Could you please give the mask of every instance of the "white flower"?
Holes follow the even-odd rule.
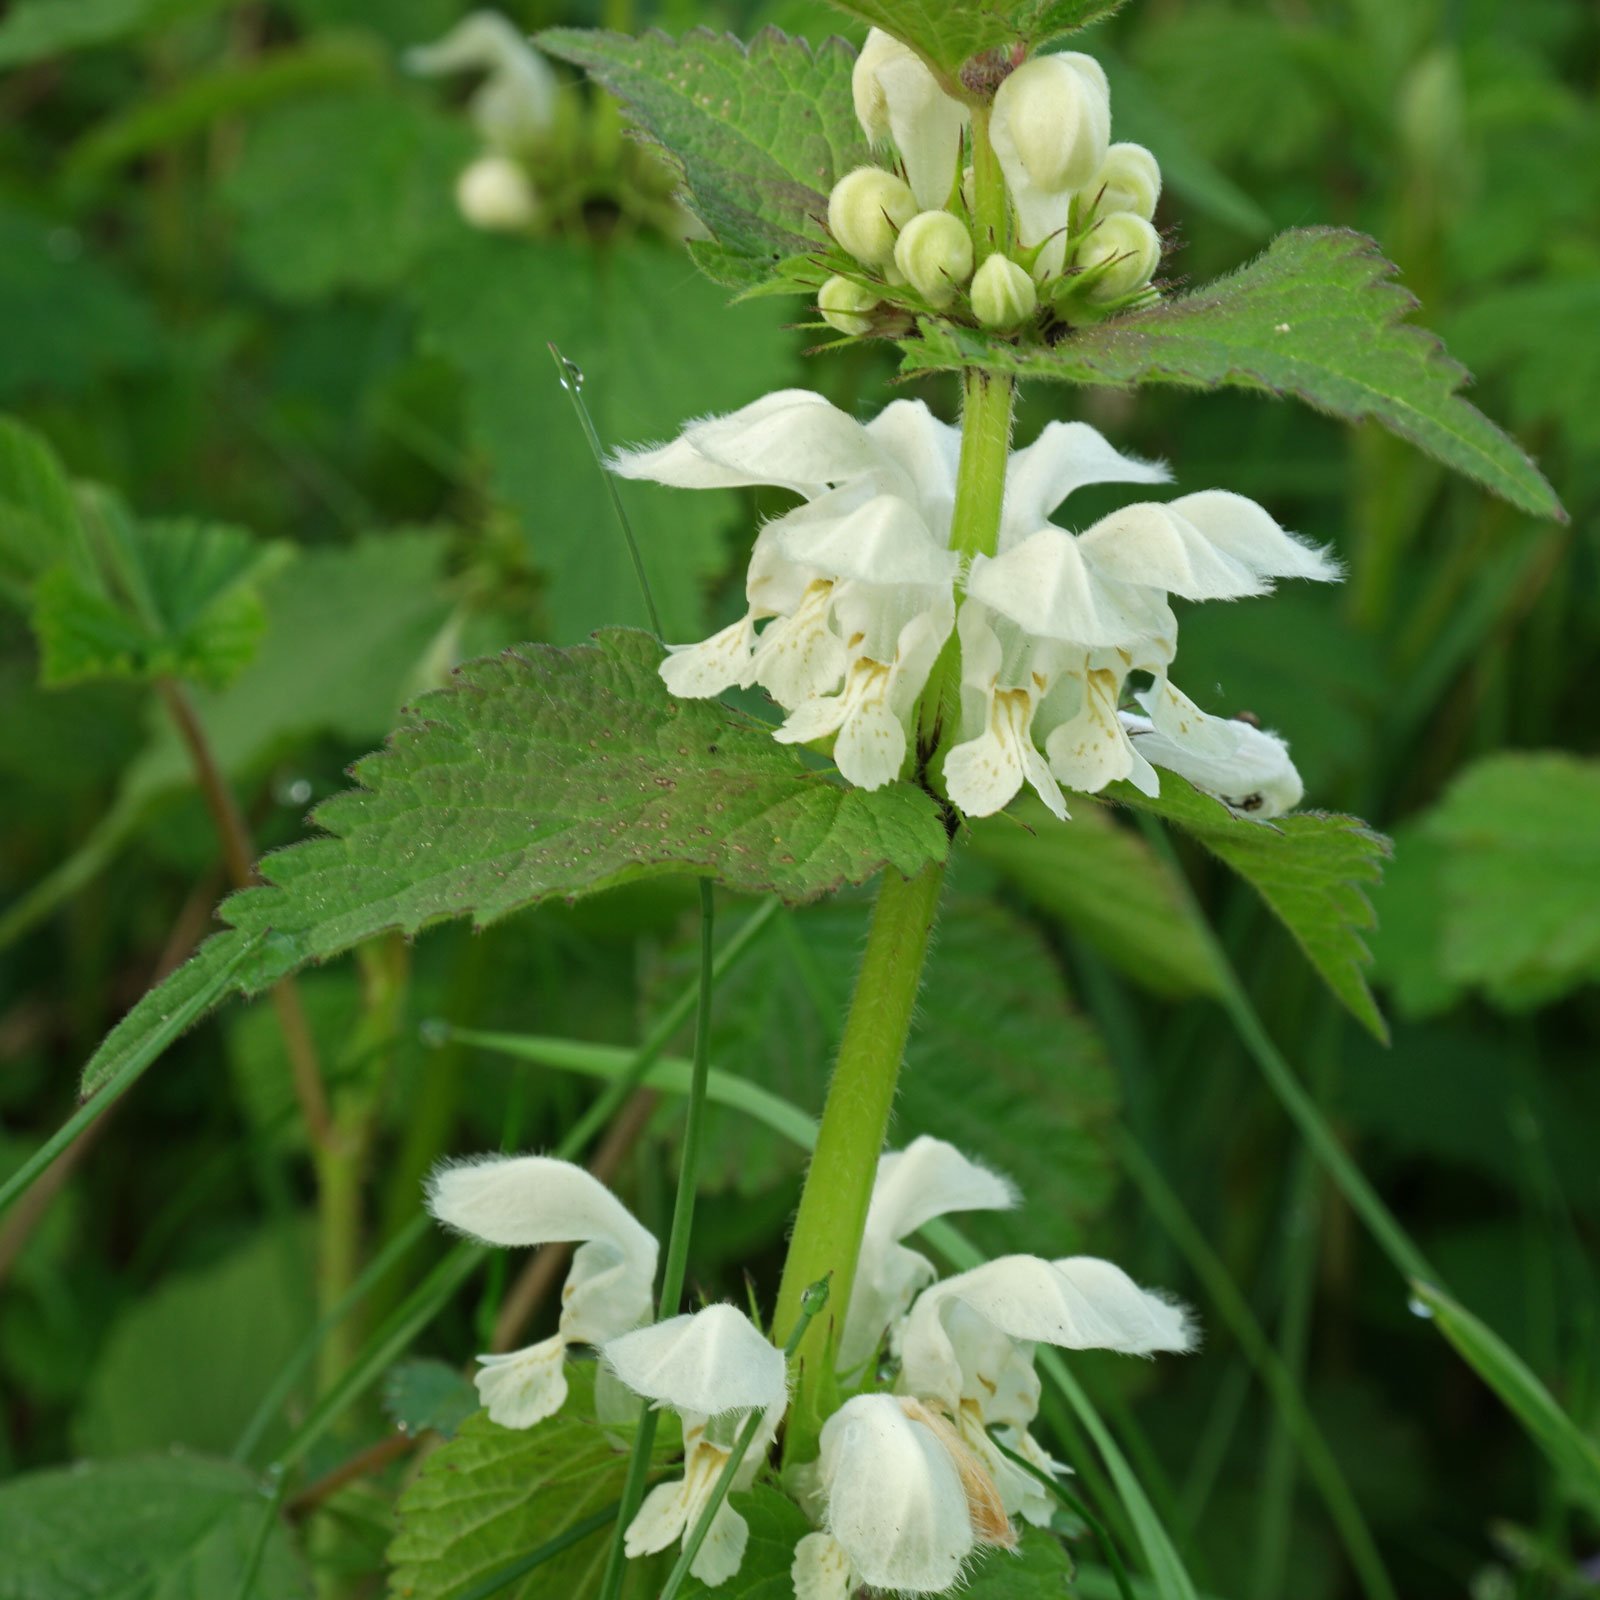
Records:
[[[1008,76],[995,94],[989,136],[1005,177],[1017,218],[1021,243],[1029,247],[1043,245],[1034,272],[1041,279],[1057,275],[1064,265],[1067,229],[1074,194],[1089,184],[1107,159],[1111,121],[1108,83],[1098,62],[1080,52],[1034,57]]]
[[[957,1583],[965,1564],[979,1545],[1012,1546],[1016,1539],[991,1476],[947,1421],[914,1398],[865,1393],[848,1400],[823,1426],[817,1477],[824,1530],[801,1540],[791,1569],[797,1600],[834,1600],[854,1594],[859,1585],[910,1594],[939,1594]]]
[[[680,697],[711,697],[734,685],[761,685],[791,715],[776,736],[785,743],[835,737],[834,760],[851,783],[874,789],[897,778],[906,754],[910,715],[953,623],[957,556],[947,547],[959,448],[959,432],[936,420],[921,402],[897,401],[864,426],[809,391],[783,391],[729,416],[693,424],[666,447],[618,455],[612,466],[621,474],[688,488],[771,483],[800,493],[809,503],[764,527],[755,544],[747,576],[747,614],[700,645],[675,648],[661,668],[664,681]]]
[[[438,42],[408,50],[404,61],[411,70],[428,76],[477,69],[487,75],[471,99],[470,110],[475,125],[490,150],[512,155],[526,154],[549,130],[555,118],[558,81],[549,64],[507,18],[495,12],[481,11],[468,15]]]
[[[935,1217],[962,1211],[1011,1209],[1018,1201],[1011,1181],[975,1163],[944,1141],[921,1135],[901,1152],[883,1155],[876,1175],[848,1309],[840,1339],[837,1362],[840,1372],[851,1373],[870,1358],[886,1330],[904,1314],[917,1291],[935,1279],[935,1268],[925,1257],[901,1243]]]
[[[680,1413],[684,1428],[684,1476],[653,1488],[626,1531],[624,1548],[629,1558],[655,1553],[690,1535],[708,1503],[751,1412],[763,1419],[731,1485],[736,1490],[750,1486],[774,1436],[787,1400],[785,1358],[737,1308],[715,1305],[623,1335],[604,1346],[604,1361],[632,1391]],[[723,1499],[689,1571],[710,1588],[736,1575],[749,1537],[746,1520]]]
[[[1261,507],[1242,497],[1217,490],[1121,508],[1077,536],[1047,521],[1064,495],[1084,481],[1163,481],[1165,469],[1123,458],[1083,424],[1052,424],[1034,445],[1012,456],[997,555],[973,560],[959,621],[963,650],[963,741],[946,757],[945,782],[951,801],[967,815],[984,816],[1003,808],[1028,781],[1058,816],[1067,814],[1059,783],[1091,793],[1122,777],[1153,795],[1158,787],[1149,749],[1169,754],[1168,742],[1137,749],[1117,711],[1128,673],[1147,671],[1162,681],[1177,650],[1177,624],[1167,594],[1192,600],[1230,599],[1267,593],[1277,576],[1332,580],[1339,570],[1326,554],[1286,533]]]
[[[567,1392],[563,1366],[567,1344],[604,1345],[650,1316],[658,1243],[603,1184],[581,1168],[554,1158],[526,1156],[495,1158],[440,1167],[428,1179],[427,1202],[432,1215],[449,1227],[487,1243],[509,1247],[578,1242],[564,1288],[558,1334],[517,1352],[484,1356],[475,1383],[492,1420],[506,1427],[527,1428],[560,1410]]]
[[[921,209],[941,208],[951,196],[968,116],[967,107],[945,94],[927,66],[908,46],[878,28],[871,29],[853,69],[852,82],[856,114],[869,140],[877,147],[891,137],[901,156],[908,181]]]
[[[1241,720],[1219,718],[1205,713],[1162,676],[1150,690],[1136,697],[1148,716],[1122,712],[1120,718],[1137,752],[1151,763],[1173,771],[1218,798],[1236,812],[1266,820],[1293,809],[1303,796],[1303,785],[1283,739]]]
[[[1162,188],[1161,173],[1155,156],[1143,146],[1126,142],[1111,145],[1101,168],[1082,195],[1086,208],[1093,207],[1101,216],[1124,211],[1133,213],[1147,220],[1153,219]]]
[[[1033,1345],[1042,1342],[1070,1349],[1102,1348],[1132,1354],[1187,1351],[1194,1346],[1193,1330],[1185,1310],[1138,1286],[1112,1263],[1083,1256],[1052,1261],[1018,1254],[996,1259],[924,1289],[897,1330],[901,1389],[949,1412],[968,1447],[985,1463],[1008,1513],[1019,1512],[1034,1523],[1048,1522],[1051,1508],[1041,1484],[994,1449],[988,1430],[997,1428],[1004,1443],[1048,1472],[1057,1469],[1027,1430],[1038,1410],[1040,1388],[1033,1366]]]

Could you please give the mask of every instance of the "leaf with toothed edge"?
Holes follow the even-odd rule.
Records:
[[[769,27],[748,44],[702,28],[677,39],[652,31],[638,38],[605,32],[562,28],[539,34],[540,48],[583,69],[625,103],[642,132],[666,152],[683,176],[687,203],[715,237],[715,247],[696,249],[695,258],[710,277],[743,288],[769,274],[777,261],[824,243],[828,194],[840,176],[869,160],[869,150],[855,115],[851,84],[855,52],[842,39],[831,39],[816,47]]]
[[[997,50],[1016,51],[1019,57],[1057,37],[1078,31],[1118,11],[1125,0],[990,0],[951,5],[950,0],[830,0],[836,8],[886,31],[918,51],[950,89],[959,86],[962,66],[978,55]]]
[[[1053,345],[1023,344],[947,324],[927,324],[921,339],[903,343],[903,375],[975,367],[1008,376],[1111,386],[1158,383],[1201,389],[1232,387],[1301,400],[1315,409],[1350,422],[1372,420],[1534,516],[1567,519],[1553,488],[1519,445],[1458,393],[1469,377],[1433,333],[1406,320],[1417,305],[1373,240],[1350,230],[1316,228],[1283,233],[1256,261],[1178,299],[1070,334]]]
[[[360,787],[337,796],[313,813],[325,834],[270,855],[262,863],[263,884],[229,898],[221,914],[230,927],[140,1002],[109,1035],[84,1072],[83,1093],[92,1094],[184,998],[201,991],[244,937],[271,932],[222,993],[254,993],[310,962],[322,962],[390,929],[413,934],[441,920],[470,915],[478,926],[555,896],[571,899],[665,872],[703,874],[740,893],[771,892],[799,904],[892,867],[908,876],[947,855],[948,841],[939,806],[926,792],[903,781],[871,793],[844,785],[771,737],[771,730],[713,701],[676,700],[658,678],[662,647],[646,633],[613,628],[572,649],[534,646],[464,666],[452,687],[424,698],[382,750],[351,769]]]
[[[1379,881],[1391,842],[1355,817],[1311,811],[1290,813],[1268,822],[1239,817],[1218,800],[1170,772],[1162,772],[1159,798],[1147,797],[1125,782],[1114,783],[1097,797],[1156,815],[1189,833],[1253,886],[1291,935],[1331,992],[1380,1042],[1388,1041],[1388,1028],[1363,975],[1372,958],[1361,935],[1377,925],[1366,887]]]

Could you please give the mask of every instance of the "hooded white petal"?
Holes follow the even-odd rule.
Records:
[[[1259,504],[1243,496],[1220,490],[1208,490],[1178,498],[1171,503],[1171,510],[1184,517],[1211,545],[1260,577],[1293,578],[1327,582],[1337,581],[1343,576],[1340,566],[1330,553],[1285,531]]]
[[[957,1465],[941,1435],[892,1395],[866,1394],[849,1399],[825,1424],[821,1438],[820,1474],[826,1505],[826,1528],[846,1554],[856,1577],[871,1587],[917,1594],[941,1592],[956,1583],[975,1543],[967,1495]]]
[[[566,1339],[559,1334],[516,1352],[480,1356],[475,1386],[492,1422],[511,1429],[525,1429],[558,1412],[566,1400],[567,1386],[564,1370]]]
[[[1126,584],[1148,586],[1193,600],[1238,598],[1267,592],[1271,585],[1259,574],[1220,550],[1174,507],[1143,502],[1113,512],[1077,537],[1079,551],[1096,575]]]
[[[1151,762],[1176,773],[1225,802],[1234,811],[1266,820],[1295,808],[1303,796],[1303,785],[1285,742],[1276,735],[1240,720],[1211,717],[1162,677],[1149,690],[1137,698],[1150,714],[1150,721],[1124,713],[1122,719],[1137,751]]]
[[[603,1357],[620,1379],[634,1392],[677,1411],[715,1416],[734,1411],[766,1410],[785,1401],[786,1367],[784,1355],[758,1330],[747,1315],[731,1305],[717,1304],[627,1333],[605,1344]]]
[[[968,115],[966,107],[944,93],[928,67],[908,46],[878,28],[871,29],[853,70],[852,82],[857,116],[869,140],[877,146],[891,135],[904,163],[907,180],[923,210],[942,207],[951,195],[962,148],[963,131]]]
[[[888,458],[895,463],[921,509],[930,532],[940,545],[947,545],[958,471],[961,440],[961,428],[938,420],[923,401],[897,400],[888,405],[866,427],[867,433]]]
[[[1018,1201],[1012,1182],[973,1161],[944,1141],[921,1135],[901,1152],[885,1154],[880,1161],[868,1213],[852,1293],[839,1346],[838,1365],[841,1372],[852,1371],[868,1359],[889,1326],[906,1311],[916,1291],[934,1279],[933,1264],[901,1242],[935,1217],[962,1211],[1011,1209]]]
[[[554,1158],[527,1156],[494,1158],[440,1167],[429,1177],[427,1203],[434,1217],[456,1230],[494,1245],[522,1246],[579,1241],[563,1293],[561,1332],[568,1341],[600,1344],[633,1327],[649,1314],[658,1248],[656,1240],[598,1180],[578,1166]]]
[[[624,477],[646,479],[676,487],[705,488],[769,485],[789,488],[809,498],[828,486],[866,474],[881,464],[864,428],[813,391],[794,389],[774,392],[731,414],[690,423],[678,439],[663,446],[617,452],[610,461],[611,469]]]
[[[974,557],[967,584],[968,599],[978,599],[1036,638],[1058,640],[1089,648],[1139,646],[1153,637],[1176,636],[1176,623],[1159,590],[1132,583],[1087,562],[1079,539],[1048,524],[995,558]]]
[[[1112,1263],[1084,1256],[1051,1262],[1034,1256],[1001,1257],[941,1282],[921,1293],[900,1330],[903,1387],[957,1409],[974,1378],[951,1329],[960,1330],[963,1309],[1011,1340],[1075,1349],[1102,1348],[1132,1354],[1187,1351],[1195,1340],[1186,1311],[1137,1285]]]
[[[1163,462],[1150,462],[1120,453],[1096,430],[1082,422],[1050,422],[1031,445],[1012,452],[1007,473],[1000,539],[1001,552],[1037,531],[1068,496],[1080,488],[1107,483],[1161,484],[1170,481],[1170,472]]]

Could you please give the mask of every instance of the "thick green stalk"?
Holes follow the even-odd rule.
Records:
[[[909,880],[889,868],[883,878],[795,1224],[774,1317],[775,1327],[792,1327],[799,1319],[806,1290],[820,1279],[830,1280],[829,1308],[808,1327],[795,1358],[796,1386],[785,1449],[793,1460],[813,1456],[832,1385],[832,1358],[849,1300],[878,1160],[887,1132],[899,1072],[944,877],[944,865],[934,863]]]

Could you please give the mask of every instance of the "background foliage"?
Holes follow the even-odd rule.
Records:
[[[1600,27],[1571,0],[1144,0],[1085,37],[1111,73],[1119,133],[1157,149],[1178,275],[1198,285],[1249,260],[1276,230],[1320,222],[1374,233],[1479,384],[1474,398],[1536,454],[1572,515],[1566,526],[1526,518],[1389,438],[1245,395],[1027,387],[1021,436],[1053,416],[1086,416],[1126,448],[1171,459],[1182,488],[1231,487],[1343,554],[1348,584],[1183,617],[1185,680],[1219,709],[1249,709],[1291,738],[1314,805],[1358,815],[1396,840],[1388,868],[1339,824],[1310,824],[1339,884],[1258,895],[1226,839],[1180,835],[1176,864],[1121,812],[1081,803],[1072,828],[1030,838],[1005,820],[974,830],[935,956],[899,1116],[1008,1167],[1026,1190],[1026,1241],[1101,1252],[1194,1300],[1210,1333],[1203,1358],[1156,1369],[1073,1362],[1203,1593],[1252,1600],[1377,1594],[1349,1506],[1401,1595],[1568,1597],[1594,1591],[1600,1507],[1580,1455],[1542,1455],[1454,1351],[1456,1301],[1499,1330],[1593,1441],[1600,1422],[1596,1035],[1600,1032],[1600,767],[1590,684],[1600,663],[1596,313],[1600,311]],[[726,305],[663,225],[665,185],[586,89],[568,86],[550,225],[537,240],[470,232],[450,196],[475,143],[456,90],[407,78],[399,53],[452,23],[456,0],[360,7],[349,0],[20,0],[0,24],[0,703],[0,1178],[71,1112],[78,1069],[140,993],[200,944],[228,880],[165,685],[177,678],[261,849],[306,837],[305,816],[458,660],[644,620],[599,480],[546,345],[573,359],[607,445],[668,436],[682,420],[802,380],[849,408],[882,403],[897,357],[861,349],[803,365],[789,301]],[[258,1595],[306,1594],[308,1554],[326,1591],[383,1592],[386,1550],[413,1576],[431,1560],[415,1462],[460,1422],[452,1370],[493,1337],[519,1263],[484,1263],[416,1226],[420,1175],[450,1150],[554,1146],[594,1100],[594,1079],[463,1040],[435,1022],[581,1042],[600,1072],[674,1006],[693,970],[694,886],[667,877],[406,944],[391,934],[300,980],[299,999],[351,1148],[348,1263],[390,1262],[352,1318],[303,1358],[332,1272],[272,1004],[227,1012],[191,1035],[0,1223],[0,1551],[73,1545],[82,1565],[33,1590],[0,1568],[0,1595],[224,1593],[253,1562]],[[814,1114],[865,908],[854,894],[765,919],[717,994],[716,1063]],[[1223,1013],[1228,970],[1188,916],[1183,871],[1269,1031],[1452,1294],[1425,1311],[1312,1163]],[[719,1105],[693,1268],[703,1292],[740,1298],[746,1262],[770,1295],[801,1161],[792,1138]],[[676,495],[624,488],[674,640],[731,617],[751,525],[777,497]],[[526,4],[521,25],[781,26],[819,42],[856,24],[815,4],[671,0],[635,15]],[[664,1220],[676,1123],[671,1095],[641,1104],[614,1178],[648,1223]],[[1051,1428],[1118,1537],[1137,1531],[1072,1413]],[[261,1522],[257,1473],[277,1461],[283,1520]],[[742,150],[707,157],[731,195],[753,180]],[[949,414],[953,380],[933,374],[911,387]],[[165,1541],[121,1571],[141,1518]],[[862,872],[834,862],[793,899]],[[1085,1543],[1082,1593],[1104,1580]],[[481,1428],[446,1447],[475,1460]],[[752,250],[777,225],[755,209]]]

